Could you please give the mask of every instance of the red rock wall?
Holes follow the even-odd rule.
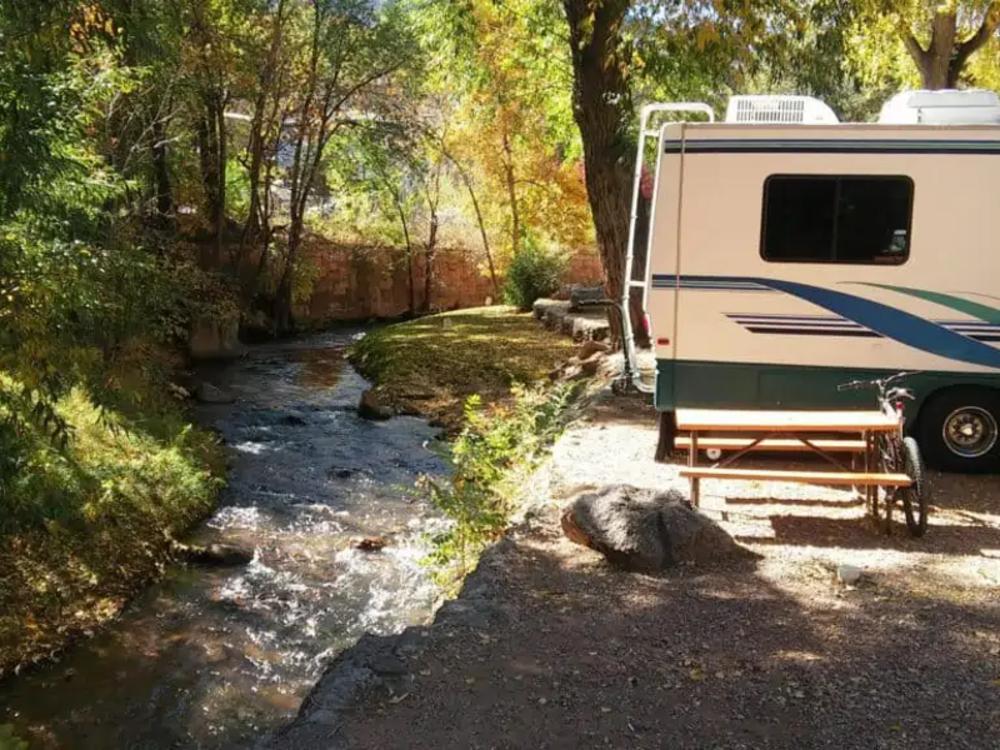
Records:
[[[603,284],[604,276],[602,265],[596,250],[590,249],[580,251],[570,257],[563,280],[564,284],[577,284],[592,285]]]
[[[323,321],[365,319],[375,317],[397,317],[409,311],[409,284],[405,258],[396,248],[345,246],[314,239],[305,248],[306,260],[317,272],[310,300],[296,307],[296,315],[300,320]],[[485,305],[490,300],[497,301],[488,273],[472,253],[459,249],[440,249],[435,260],[435,278],[429,307],[433,310],[444,310]],[[582,250],[570,258],[563,283],[593,283],[603,278],[599,259],[594,250]],[[422,308],[424,285],[424,266],[422,253],[414,257],[414,278],[417,310]]]

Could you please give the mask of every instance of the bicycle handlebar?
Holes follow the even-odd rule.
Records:
[[[862,380],[855,380],[844,383],[837,386],[837,391],[843,391],[867,389],[874,389],[884,393],[889,385],[897,381],[919,373],[919,371],[903,371],[882,379]]]
[[[842,392],[844,391],[859,390],[863,388],[867,388],[873,385],[870,381],[854,380],[838,385],[837,390]]]

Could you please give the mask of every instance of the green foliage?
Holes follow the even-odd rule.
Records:
[[[123,599],[159,573],[170,552],[169,536],[181,533],[211,511],[223,469],[223,455],[214,438],[190,427],[175,406],[146,404],[135,418],[120,410],[98,407],[81,388],[75,388],[56,402],[55,408],[69,428],[65,446],[57,446],[30,422],[13,431],[0,406],[0,569],[4,573],[0,591],[0,671],[8,669],[59,646],[76,632],[96,627],[115,614]],[[11,385],[9,377],[0,372],[0,385]]]
[[[0,196],[0,369],[11,376],[0,384],[0,403],[5,424],[20,432],[29,421],[41,426],[58,444],[66,440],[68,426],[54,405],[76,385],[83,385],[100,404],[111,405],[123,395],[116,368],[138,339],[170,344],[186,332],[187,324],[201,298],[190,293],[200,272],[162,252],[152,252],[142,228],[129,213],[128,197],[133,188],[101,153],[100,133],[112,101],[130,94],[139,78],[120,66],[106,33],[111,21],[93,8],[76,17],[71,3],[56,3],[49,14],[30,13],[24,3],[0,16],[0,35],[18,39],[0,55],[0,89],[13,95],[0,95]],[[69,25],[77,44],[66,43],[49,24]]]
[[[19,738],[10,724],[4,724],[0,726],[0,750],[29,750],[29,746],[27,742]]]
[[[232,157],[227,161],[226,176],[226,190],[227,214],[242,223],[246,221],[249,215],[250,195],[250,185],[247,171],[242,162]]]
[[[0,446],[5,454],[0,464],[0,535],[18,533],[49,523],[73,524],[82,521],[89,523],[133,513],[154,516],[169,528],[209,509],[218,483],[205,465],[216,462],[214,443],[203,433],[192,429],[175,409],[167,406],[145,414],[141,420],[129,419],[124,413],[98,407],[78,388],[59,400],[55,409],[72,431],[64,447],[55,446],[41,430],[27,426],[17,431],[0,418]],[[9,378],[0,374],[0,384],[9,383]],[[6,416],[0,406],[0,417]]]
[[[508,269],[503,291],[505,302],[516,306],[522,310],[530,310],[534,301],[558,291],[561,276],[566,266],[565,256],[553,249],[538,244],[526,237],[521,250],[513,259]]]
[[[452,472],[449,480],[443,483],[426,476],[421,481],[431,501],[452,523],[449,529],[433,538],[435,548],[429,559],[431,563],[444,568],[441,577],[445,580],[459,579],[468,572],[483,548],[498,537],[507,527],[514,512],[526,478],[539,464],[547,449],[563,430],[565,414],[575,392],[573,385],[561,385],[550,388],[514,386],[512,403],[485,409],[478,395],[469,396],[465,404],[465,426],[452,445],[449,456]]]

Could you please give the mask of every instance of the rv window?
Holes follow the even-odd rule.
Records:
[[[900,264],[906,260],[909,253],[913,182],[907,177],[812,175],[773,175],[765,181],[761,255],[767,261],[878,264]]]

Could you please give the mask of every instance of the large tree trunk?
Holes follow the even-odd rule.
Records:
[[[921,75],[923,88],[932,90],[957,87],[964,69],[971,55],[987,43],[1000,26],[1000,0],[994,0],[986,8],[982,21],[974,34],[964,41],[958,41],[958,17],[956,8],[943,5],[938,7],[932,20],[929,46],[925,49],[919,42],[908,25],[904,25],[902,32],[904,42]]]
[[[631,188],[631,169],[634,147],[627,133],[627,126],[633,115],[630,91],[626,75],[627,53],[622,36],[622,27],[630,0],[563,0],[569,28],[574,77],[574,116],[581,133],[584,149],[586,185],[605,277],[606,295],[617,302],[624,286],[624,264],[628,240]],[[613,341],[621,344],[621,327],[616,315],[611,318]],[[633,330],[642,331],[635,304],[632,308]]]

